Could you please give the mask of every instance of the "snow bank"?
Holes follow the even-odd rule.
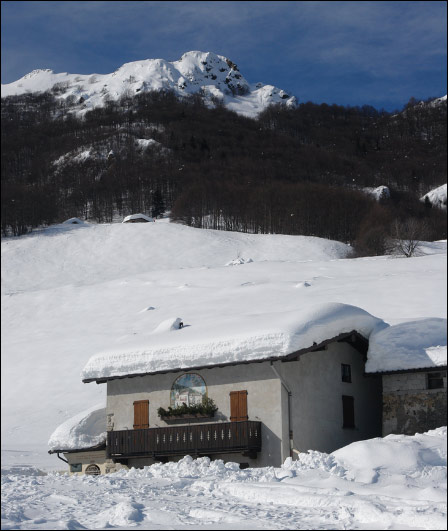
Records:
[[[377,438],[353,443],[332,453],[336,462],[346,470],[344,477],[351,481],[374,484],[381,479],[389,479],[395,476],[395,481],[411,477],[414,482],[419,478],[427,478],[431,476],[437,476],[438,481],[441,472],[446,481],[446,470],[441,469],[447,465],[447,427],[442,427],[422,434],[415,434],[415,436],[395,435],[390,435],[384,438]]]
[[[440,318],[431,318],[407,322],[386,328],[371,335],[368,353],[368,360],[366,364],[366,372],[379,372],[447,366],[447,320]]]
[[[104,511],[101,511],[98,516],[98,523],[101,525],[97,528],[108,528],[116,526],[133,526],[144,518],[141,511],[143,505],[138,503],[127,501],[123,501]]]
[[[52,434],[48,442],[49,450],[72,450],[93,447],[106,441],[106,409],[101,403],[89,409],[82,412],[69,419],[59,426]]]
[[[357,442],[329,454],[313,451],[300,453],[294,462],[289,457],[281,468],[272,467],[240,469],[238,464],[204,457],[197,459],[187,456],[177,462],[159,463],[139,469],[121,470],[115,473],[97,476],[73,476],[55,473],[28,476],[10,469],[2,477],[2,529],[100,529],[112,527],[144,529],[278,529],[350,529],[446,529],[446,427],[413,436],[397,435]]]
[[[129,344],[100,353],[90,358],[82,373],[83,379],[99,378],[132,374],[141,374],[166,370],[263,359],[275,356],[285,355],[331,338],[343,333],[355,330],[367,338],[374,331],[388,326],[382,321],[358,307],[337,303],[324,303],[298,311],[241,315],[226,319],[218,319],[214,325],[209,322],[207,328],[193,321],[178,334],[160,334],[155,340],[152,336],[143,344]]]
[[[139,469],[132,468],[128,470],[123,469],[114,474],[116,476],[138,478],[164,478],[172,480],[181,478],[198,479],[208,477],[212,477],[215,479],[227,479],[234,480],[240,478],[244,479],[248,477],[248,473],[240,470],[238,463],[229,462],[227,463],[219,459],[211,461],[209,457],[203,457],[195,459],[188,455],[176,462],[158,463]],[[265,474],[267,469],[253,469],[251,475],[255,476]]]

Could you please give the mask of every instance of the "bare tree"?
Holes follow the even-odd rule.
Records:
[[[428,232],[427,224],[426,223],[415,218],[408,218],[403,221],[395,220],[392,225],[391,232],[391,240],[390,244],[392,252],[398,254],[408,257],[418,256],[423,254],[421,250],[422,240],[424,240]]]

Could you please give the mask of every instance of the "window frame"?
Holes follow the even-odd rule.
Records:
[[[431,390],[444,389],[444,375],[446,378],[446,372],[444,371],[439,371],[435,372],[428,372],[426,375],[426,389]],[[441,385],[435,385],[434,386],[435,382],[441,382]]]
[[[350,364],[341,363],[341,381],[345,383],[352,383],[352,379],[351,366]],[[345,379],[346,375],[346,371],[345,373],[343,369],[348,368],[348,379]]]

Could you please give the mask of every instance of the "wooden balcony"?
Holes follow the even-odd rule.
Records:
[[[108,431],[107,436],[107,457],[117,460],[126,459],[130,457],[150,457],[162,460],[166,457],[184,455],[201,456],[219,453],[242,453],[251,457],[256,457],[256,452],[261,451],[261,422],[253,421],[240,421],[238,422],[214,423],[182,426],[115,431]]]

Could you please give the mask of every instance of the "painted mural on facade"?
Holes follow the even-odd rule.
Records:
[[[201,376],[194,373],[184,374],[176,379],[172,387],[171,392],[170,403],[171,407],[176,407],[180,406],[184,403],[188,406],[201,404],[204,397],[207,397],[207,390],[205,382]]]

